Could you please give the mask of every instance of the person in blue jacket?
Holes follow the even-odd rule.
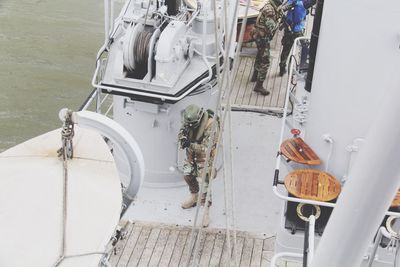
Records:
[[[295,39],[304,35],[304,30],[305,22],[307,11],[303,4],[303,0],[288,0],[287,3],[283,4],[280,9],[284,12],[287,11],[287,12],[282,21],[284,28],[284,35],[281,42],[283,47],[280,58],[280,70],[279,75],[282,76],[286,73],[286,67],[288,56]]]

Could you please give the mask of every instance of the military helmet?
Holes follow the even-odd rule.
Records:
[[[271,0],[275,5],[279,6],[284,2],[282,0]]]
[[[184,111],[183,114],[184,122],[185,126],[187,126],[191,128],[194,127],[194,128],[198,126],[204,113],[204,109],[197,106],[198,105],[192,104],[188,106],[187,106]]]

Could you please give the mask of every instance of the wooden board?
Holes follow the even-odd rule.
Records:
[[[299,198],[306,199],[321,201],[330,201],[338,197],[340,193],[341,189],[341,185],[337,179],[333,176],[325,172],[319,170],[309,169],[298,169],[290,173],[285,177],[284,182],[285,186],[289,193]]]
[[[393,208],[400,207],[400,189],[396,194],[396,195],[392,202],[390,207]]]
[[[200,239],[195,233],[195,241],[199,243],[197,254],[193,256],[194,250],[190,251],[190,234],[191,228],[186,226],[171,225],[140,222],[135,222],[125,246],[125,250],[118,250],[117,255],[111,255],[110,262],[118,262],[118,267],[143,266],[185,266],[189,259],[189,266],[194,266],[195,261],[200,266],[234,266],[236,257],[237,266],[263,266],[265,262],[262,255],[273,255],[275,237],[266,237],[265,235],[239,231],[237,233],[237,246],[235,250],[233,247],[233,236],[231,236],[230,259],[228,257],[226,233],[224,230],[212,229],[203,229]],[[130,255],[130,262],[121,260],[125,255]],[[142,234],[145,230],[146,234]]]
[[[302,138],[298,137],[297,137],[286,140],[282,143],[280,147],[281,153],[288,159],[295,162],[310,165],[317,165],[321,164],[321,161],[314,151],[304,142]]]

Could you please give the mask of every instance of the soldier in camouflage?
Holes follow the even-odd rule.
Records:
[[[208,165],[208,170],[205,176],[205,189],[201,197],[201,202],[204,206],[208,187],[209,181],[213,168],[213,164],[217,142],[217,138],[219,130],[219,124],[217,120],[217,129],[213,132],[213,126],[215,118],[214,112],[210,110],[205,110],[193,104],[192,104],[185,108],[183,115],[184,123],[178,134],[179,144],[181,149],[186,149],[186,158],[183,167],[184,179],[188,185],[191,197],[182,204],[182,209],[187,209],[196,206],[198,195],[200,190],[199,183],[197,179],[203,176],[203,172],[205,168],[206,152],[208,147],[212,145]],[[203,226],[208,226],[208,208],[206,211],[203,222]],[[210,194],[208,205],[209,208],[212,203]],[[214,134],[213,142],[211,144],[212,134]]]
[[[283,19],[284,35],[281,42],[283,46],[280,59],[280,70],[279,75],[282,76],[286,73],[286,63],[291,49],[295,39],[299,37],[303,36],[304,30],[304,24],[307,12],[303,4],[303,0],[289,0],[280,8],[283,12],[287,11],[287,13]]]
[[[263,86],[264,81],[270,65],[270,42],[273,38],[276,31],[278,27],[279,21],[278,7],[282,4],[280,0],[268,0],[264,6],[260,11],[259,15],[256,21],[252,36],[256,43],[257,47],[257,54],[254,66],[253,74],[251,80],[252,82],[256,82],[254,89],[255,92],[259,92],[263,95],[268,95],[269,93]]]

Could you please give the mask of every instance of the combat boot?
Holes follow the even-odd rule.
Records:
[[[263,86],[263,81],[257,81],[255,86],[254,89],[255,92],[258,92],[263,95],[266,96],[270,94],[270,92],[266,90]]]
[[[257,81],[258,71],[256,70],[254,70],[252,76],[250,80],[250,82],[256,82]]]
[[[282,77],[286,72],[286,66],[280,66],[280,70],[279,75],[280,76]]]
[[[188,199],[184,202],[182,203],[181,207],[184,209],[188,209],[193,207],[196,206],[197,202],[198,194],[196,193],[192,193],[189,199]]]

